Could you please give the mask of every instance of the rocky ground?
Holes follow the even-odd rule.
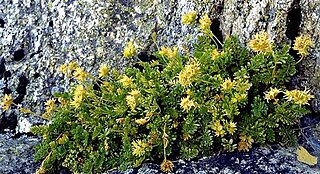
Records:
[[[313,111],[320,112],[320,27],[320,2],[304,0],[252,0],[248,1],[226,0],[214,0],[210,2],[194,0],[187,1],[155,0],[98,0],[94,1],[86,0],[0,0],[0,98],[5,94],[12,94],[15,103],[32,109],[36,113],[31,116],[22,115],[15,108],[6,112],[0,111],[0,173],[32,173],[40,165],[32,159],[33,152],[32,147],[41,140],[29,134],[30,126],[38,124],[46,124],[39,116],[43,110],[45,101],[56,92],[67,90],[73,83],[71,79],[65,78],[57,72],[57,68],[65,62],[76,61],[87,71],[95,74],[100,64],[105,63],[120,70],[135,60],[122,59],[122,50],[128,40],[133,40],[138,49],[138,57],[142,58],[149,54],[157,48],[151,36],[155,34],[157,45],[171,46],[176,45],[181,49],[183,45],[189,46],[196,38],[199,33],[196,26],[181,26],[181,15],[192,10],[198,11],[201,15],[208,13],[213,22],[211,29],[216,36],[222,40],[232,34],[236,34],[244,44],[251,38],[253,34],[261,30],[266,30],[272,35],[272,39],[277,43],[282,42],[292,43],[293,39],[300,33],[310,33],[315,43],[312,53],[299,67],[301,71],[293,81],[293,86],[302,89],[307,88],[312,90],[316,97],[312,104]],[[176,162],[175,173],[305,173],[318,173],[319,167],[312,168],[298,162],[292,149],[279,149],[261,148],[247,154],[223,154],[191,162]],[[320,127],[316,121],[305,125],[313,127],[303,129],[305,136],[301,143],[306,144],[313,153],[320,156]],[[126,173],[155,173],[159,172],[157,164],[146,164],[140,169],[127,171]]]

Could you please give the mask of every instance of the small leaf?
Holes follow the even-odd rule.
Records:
[[[314,156],[309,153],[304,147],[300,146],[299,146],[297,150],[297,157],[298,161],[302,162],[309,165],[316,165],[317,163],[317,157]]]

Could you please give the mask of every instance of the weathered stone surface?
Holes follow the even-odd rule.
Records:
[[[178,174],[192,173],[211,174],[238,174],[245,173],[252,174],[257,173],[272,174],[276,173],[305,174],[313,174],[320,173],[320,169],[316,167],[315,168],[311,168],[304,164],[302,164],[296,161],[296,157],[294,149],[282,149],[274,148],[268,148],[253,149],[250,153],[237,153],[221,154],[217,156],[209,157],[202,158],[196,161],[185,161],[181,160],[174,162],[175,168],[171,173]],[[132,170],[128,170],[124,172],[117,172],[119,171],[110,172],[110,174],[129,174],[134,173],[143,174],[147,173],[154,174],[160,173],[163,174],[165,173],[160,170],[160,166],[155,164],[144,164],[141,168]]]
[[[35,162],[33,158],[34,151],[33,148],[35,144],[39,143],[40,139],[36,137],[32,137],[24,135],[20,137],[16,136],[16,137],[12,134],[0,134],[0,173],[3,174],[29,174],[34,173],[39,166],[40,166],[40,162]]]
[[[34,0],[0,0],[0,97],[6,93],[11,93],[16,103],[32,109],[36,114],[31,117],[22,116],[13,106],[13,111],[3,112],[0,116],[0,131],[14,131],[22,133],[28,132],[30,124],[45,123],[39,116],[44,107],[44,102],[56,92],[60,92],[69,88],[74,81],[64,77],[57,72],[58,67],[65,62],[76,61],[86,70],[95,74],[100,64],[105,63],[120,70],[135,60],[122,59],[122,50],[128,40],[133,40],[138,48],[138,52],[149,54],[162,45],[170,46],[177,45],[181,50],[184,45],[190,47],[200,33],[196,26],[185,26],[181,24],[181,15],[193,10],[200,12],[197,21],[203,14],[208,13],[213,21],[212,30],[216,36],[222,40],[231,35],[238,35],[244,46],[254,34],[262,30],[268,31],[276,43],[285,42],[291,44],[296,36],[300,34],[310,34],[315,44],[310,55],[297,65],[300,70],[292,83],[292,87],[302,89],[306,88],[312,90],[316,97],[311,104],[314,111],[320,112],[320,27],[320,1],[298,0],[215,0],[211,1],[205,0],[182,0],[178,1],[168,0],[97,0],[93,1],[85,0],[50,0],[46,1]],[[154,32],[158,37],[155,45],[151,37]],[[300,58],[292,52],[296,59]]]

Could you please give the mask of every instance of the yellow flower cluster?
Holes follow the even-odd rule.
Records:
[[[99,75],[98,74],[99,78],[102,78],[107,77],[107,76],[109,72],[109,68],[106,64],[102,64],[99,69],[99,71],[98,69]]]
[[[56,107],[55,103],[55,99],[50,99],[46,101],[45,104],[46,108],[44,109],[46,110],[42,115],[42,117],[49,120],[50,118],[51,120],[51,112],[54,111]]]
[[[228,123],[227,124],[227,130],[229,134],[233,135],[233,132],[234,134],[237,129],[236,127],[238,127],[235,125],[237,124],[231,121]]]
[[[210,27],[212,23],[208,15],[206,15],[208,14],[204,15],[202,19],[199,20],[200,24],[200,29],[204,34],[208,34],[211,33]]]
[[[120,83],[121,82],[123,86],[127,87],[131,86],[133,82],[132,78],[127,76],[128,75],[124,75],[122,79],[120,79]]]
[[[54,111],[54,110],[56,107],[55,103],[55,99],[50,99],[48,100],[47,100],[45,104],[46,108],[45,108],[47,113],[49,113],[53,111]]]
[[[222,138],[225,134],[225,130],[223,130],[223,127],[220,121],[221,120],[218,120],[214,122],[212,126],[211,126],[214,131],[215,129],[215,135],[217,136],[221,136]]]
[[[136,101],[135,97],[131,95],[127,95],[126,97],[127,105],[130,107],[131,111],[134,111],[137,104]]]
[[[67,63],[61,65],[58,69],[58,71],[68,76],[70,76],[70,73],[76,69],[77,67],[78,69],[78,63],[74,61],[70,62],[69,64],[65,64]]]
[[[313,44],[312,40],[311,40],[310,36],[305,35],[301,35],[301,36],[296,37],[293,49],[299,52],[297,53],[304,57],[305,55],[306,57],[309,53],[308,50]]]
[[[10,110],[9,109],[10,107],[13,103],[13,99],[11,95],[5,94],[2,102],[1,105],[4,111]]]
[[[257,34],[256,34],[254,39],[250,40],[248,46],[255,52],[259,52],[268,53],[272,52],[272,44],[270,40],[268,38],[271,36],[267,33],[265,32],[261,32]]]
[[[266,92],[265,91],[265,96],[264,97],[267,101],[268,103],[269,101],[270,100],[275,100],[276,103],[277,101],[279,100],[275,98],[281,91],[276,88],[270,88],[270,91]]]
[[[240,142],[238,144],[238,151],[249,151],[249,150],[252,146],[252,144],[254,141],[251,136],[246,136],[245,134],[241,134],[240,137]]]
[[[173,47],[172,49],[168,47],[161,46],[161,50],[160,48],[159,54],[163,56],[167,56],[170,60],[174,60],[174,58],[178,56],[178,49],[177,47]]]
[[[160,166],[161,170],[165,172],[169,172],[173,170],[174,164],[173,165],[172,161],[165,159],[164,160],[161,164]]]
[[[216,60],[220,57],[224,55],[224,51],[220,52],[219,53],[218,49],[215,48],[215,50],[214,48],[211,54],[211,58],[212,60]]]
[[[186,25],[190,25],[194,23],[197,15],[197,12],[196,11],[192,11],[190,12],[189,12],[183,15],[182,18],[182,24]]]
[[[199,76],[200,70],[200,64],[195,60],[191,60],[184,68],[179,74],[178,76],[179,80],[179,83],[183,86],[188,86],[192,85],[192,83],[194,79],[198,74]]]
[[[133,141],[132,143],[132,147],[133,155],[137,156],[139,157],[144,155],[145,153],[146,148],[148,147],[148,143],[143,142],[142,140],[137,140],[139,141]]]
[[[288,101],[292,101],[297,104],[300,105],[309,105],[308,101],[313,98],[314,98],[314,95],[309,94],[309,91],[305,90],[303,91],[295,89],[296,90],[286,91],[285,94],[286,96],[285,97]]]
[[[134,56],[135,52],[135,48],[132,41],[129,41],[124,49],[123,54],[124,57],[128,58]]]
[[[77,85],[77,87],[76,87],[74,92],[73,101],[70,102],[70,105],[74,106],[75,108],[79,108],[82,102],[84,94],[85,94],[85,90],[83,85]]]
[[[78,69],[77,67],[73,73],[73,77],[78,80],[83,82],[88,75],[82,68],[78,67]]]
[[[189,96],[186,97],[182,99],[181,100],[180,106],[182,107],[184,111],[188,112],[192,107],[195,107],[195,102],[189,98],[191,97]]]
[[[132,91],[128,93],[131,95],[135,97],[141,96],[139,95],[141,94],[139,90],[135,89],[136,90],[132,90]]]
[[[223,87],[221,88],[226,91],[231,89],[237,84],[229,78],[228,78],[226,79],[225,79],[223,83],[219,86]]]

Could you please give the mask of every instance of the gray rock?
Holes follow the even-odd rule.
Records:
[[[36,137],[32,137],[24,135],[20,136],[21,137],[16,137],[15,138],[13,134],[6,133],[8,134],[0,134],[0,173],[11,174],[30,174],[35,172],[38,167],[40,167],[40,162],[35,162],[33,158],[33,156],[34,152],[33,147],[40,142],[40,139]]]
[[[306,165],[301,163],[296,160],[295,148],[290,148],[286,149],[277,147],[263,147],[258,149],[256,148],[252,149],[249,153],[241,153],[237,152],[231,153],[224,153],[214,156],[202,158],[196,161],[188,161],[182,164],[180,160],[173,162],[175,167],[171,173],[175,174],[186,173],[200,173],[223,174],[258,173],[270,174],[279,173],[302,174],[319,174],[320,170],[319,166],[312,168]],[[116,171],[108,172],[111,174],[134,173],[165,173],[160,170],[160,166],[156,164],[144,164],[138,169],[130,170],[123,172]],[[235,161],[241,161],[240,164]]]

